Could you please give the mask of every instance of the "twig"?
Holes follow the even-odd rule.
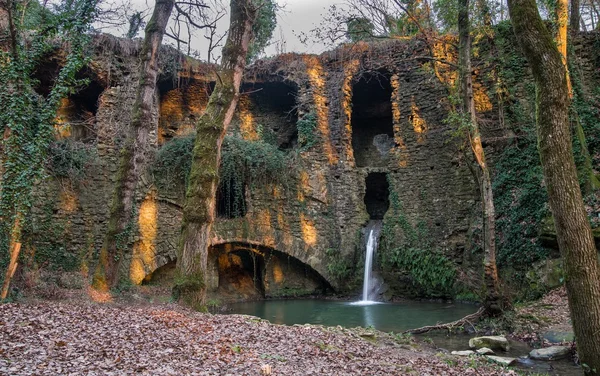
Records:
[[[478,311],[472,314],[466,316],[460,319],[450,323],[428,326],[408,330],[403,332],[404,335],[408,333],[413,334],[420,334],[428,332],[432,330],[448,329],[449,330],[457,326],[461,326],[468,322],[472,327],[473,325],[469,322],[482,316],[485,310],[484,307],[480,307]]]

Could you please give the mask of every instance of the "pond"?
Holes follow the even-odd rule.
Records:
[[[372,327],[381,331],[398,333],[406,330],[440,322],[448,322],[456,320],[473,313],[478,309],[475,305],[454,303],[450,304],[431,302],[407,302],[383,304],[358,305],[346,302],[327,300],[308,299],[304,300],[273,300],[236,303],[228,306],[233,310],[229,313],[253,315],[269,320],[271,323],[291,325],[296,324],[313,324],[329,326],[335,326],[339,325],[349,328],[360,326],[365,327]]]

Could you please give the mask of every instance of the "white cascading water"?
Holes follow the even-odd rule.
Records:
[[[366,305],[379,304],[381,303],[371,300],[376,296],[382,280],[376,276],[373,271],[374,258],[377,247],[377,243],[382,224],[382,220],[371,220],[366,227],[366,233],[368,236],[366,244],[365,261],[364,278],[363,283],[362,300],[351,303],[353,305]]]
[[[363,289],[362,302],[366,302],[370,301],[369,296],[371,289],[371,280],[373,257],[374,251],[376,244],[376,239],[375,233],[373,229],[370,229],[369,235],[366,247],[365,265],[364,274]]]

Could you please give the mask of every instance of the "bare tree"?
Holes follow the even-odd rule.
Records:
[[[214,221],[216,194],[220,156],[222,142],[239,100],[239,90],[246,62],[246,57],[252,37],[252,30],[257,11],[253,0],[231,0],[231,22],[227,39],[222,54],[222,60],[217,82],[206,109],[196,125],[196,138],[193,152],[191,169],[183,211],[182,228],[177,260],[177,275],[175,281],[174,294],[183,299],[185,303],[197,309],[205,309],[205,277],[212,225]]]
[[[596,249],[587,214],[584,207],[575,164],[572,147],[571,131],[569,123],[569,92],[563,58],[556,46],[549,31],[540,16],[534,0],[509,0],[509,9],[514,31],[532,70],[537,90],[536,103],[539,152],[550,205],[553,215],[559,248],[562,255],[565,269],[565,280],[571,316],[577,342],[577,350],[586,374],[596,374],[600,367],[600,341],[596,340],[600,329],[600,268]]]

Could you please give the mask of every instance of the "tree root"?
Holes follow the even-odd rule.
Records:
[[[408,330],[404,331],[403,334],[419,334],[428,332],[432,330],[436,330],[445,329],[450,330],[456,327],[461,326],[468,324],[472,326],[471,322],[479,318],[484,315],[485,309],[484,307],[480,307],[478,311],[453,322],[448,323],[422,327]]]

